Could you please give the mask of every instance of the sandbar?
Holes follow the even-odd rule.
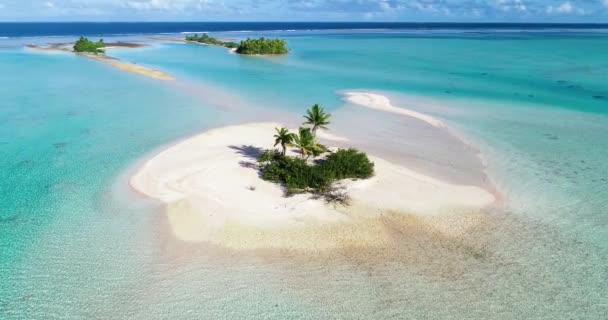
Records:
[[[274,127],[282,127],[277,123],[251,123],[214,129],[177,143],[147,160],[130,179],[131,186],[139,192],[164,204],[172,231],[178,239],[191,242],[208,242],[233,249],[289,248],[305,249],[334,247],[348,241],[364,242],[381,239],[380,230],[374,229],[369,222],[388,214],[402,213],[431,216],[457,210],[476,210],[492,204],[495,200],[494,195],[486,190],[476,186],[456,185],[433,178],[374,156],[369,157],[375,164],[375,175],[371,179],[354,181],[342,181],[352,200],[349,207],[330,204],[321,199],[313,199],[308,193],[285,197],[281,186],[261,179],[255,166],[257,155],[263,150],[273,148]]]
[[[47,46],[27,45],[26,48],[37,51],[56,52],[65,52],[74,53],[80,56],[84,57],[105,63],[115,68],[132,73],[160,80],[174,80],[174,78],[169,74],[159,70],[129,62],[126,62],[110,56],[105,53],[94,54],[88,53],[75,53],[72,48],[73,44],[69,43],[55,43]],[[113,43],[107,43],[105,48],[106,50],[121,49],[128,49],[141,48],[149,46],[145,44],[121,42],[117,42]]]
[[[345,101],[349,102],[353,104],[387,112],[408,116],[421,120],[437,128],[445,128],[446,126],[442,121],[431,116],[416,111],[398,107],[392,105],[390,100],[388,97],[378,94],[368,92],[352,91],[347,91],[342,93]]]
[[[144,66],[133,63],[123,61],[106,55],[98,54],[78,54],[94,60],[106,63],[115,68],[125,71],[141,75],[159,80],[175,80],[172,76],[162,71],[154,69]]]

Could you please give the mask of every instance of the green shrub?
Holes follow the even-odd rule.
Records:
[[[200,36],[196,34],[191,36],[187,36],[184,38],[188,41],[191,41],[201,43],[215,45],[221,45],[224,43],[219,40],[206,34],[204,34]]]
[[[325,189],[331,182],[317,166],[311,166],[303,159],[284,156],[279,152],[275,151],[266,151],[260,156],[259,160],[261,171],[261,177],[265,180],[283,184],[286,188],[286,194],[292,194],[306,191],[309,189]]]
[[[311,171],[309,177],[309,182],[308,186],[315,191],[320,192],[324,192],[330,188],[334,181],[336,181],[335,175],[331,172],[326,170],[323,166],[315,165],[311,167]]]
[[[223,45],[228,48],[238,48],[239,44],[235,42],[224,42]]]
[[[258,163],[261,167],[269,164],[272,162],[280,159],[282,155],[279,151],[275,150],[266,150],[259,155],[258,159]]]
[[[240,54],[252,55],[253,54],[284,54],[288,53],[287,42],[281,39],[270,39],[262,37],[258,39],[249,39],[242,41],[238,47],[236,52]]]
[[[76,41],[73,48],[75,52],[85,52],[98,54],[96,53],[102,53],[105,46],[103,39],[101,39],[97,42],[93,42],[88,39],[84,37],[80,37],[80,39]]]
[[[374,172],[374,164],[369,159],[365,153],[360,152],[355,149],[352,148],[348,149],[341,149],[336,152],[330,154],[323,162],[322,167],[326,169],[327,174],[334,174],[335,179],[339,180],[349,178],[363,179],[371,177]]]
[[[341,150],[329,155],[327,159],[316,164],[311,165],[306,160],[282,155],[280,151],[266,151],[262,153],[258,159],[260,166],[260,174],[263,180],[284,184],[288,195],[308,191],[312,192],[323,193],[331,189],[333,182],[348,178],[353,178],[357,179],[368,178],[373,175],[374,166],[365,154],[353,149]]]

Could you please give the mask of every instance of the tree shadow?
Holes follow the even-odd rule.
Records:
[[[259,168],[258,164],[256,162],[246,161],[240,161],[239,164],[241,167],[251,169],[258,170]]]
[[[232,145],[228,147],[236,151],[237,153],[242,155],[249,159],[258,161],[257,160],[258,158],[264,150],[264,149],[257,147],[249,145],[236,146]]]
[[[245,156],[249,161],[240,161],[239,164],[242,167],[251,169],[258,170],[259,168],[257,161],[259,157],[264,150],[264,149],[260,148],[249,145],[236,146],[232,145],[228,147],[232,149],[239,154]]]

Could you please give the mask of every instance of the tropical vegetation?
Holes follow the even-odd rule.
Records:
[[[300,127],[297,136],[295,133],[293,136],[293,141],[292,146],[297,148],[300,152],[301,156],[307,160],[312,156],[316,157],[327,151],[326,147],[316,142],[315,137],[312,132],[310,128],[304,128]]]
[[[235,48],[237,53],[247,55],[253,55],[257,54],[262,55],[267,55],[284,54],[288,53],[287,42],[281,39],[271,39],[262,37],[258,39],[247,39],[239,43],[233,42],[225,42],[205,34],[199,35],[196,34],[192,35],[185,36],[186,41],[206,44],[211,45],[223,46],[229,48]]]
[[[240,45],[234,42],[225,42],[213,37],[212,37],[205,33],[200,36],[196,34],[190,36],[186,36],[185,39],[187,41],[201,43],[211,45],[223,46],[229,48],[236,48]]]
[[[336,188],[335,182],[345,179],[365,179],[374,175],[374,165],[369,159],[366,154],[355,149],[339,149],[334,152],[317,142],[315,133],[318,128],[325,128],[329,123],[330,114],[325,113],[323,108],[316,104],[306,113],[304,125],[309,125],[313,127],[300,127],[297,133],[290,132],[287,128],[275,128],[275,147],[280,146],[280,150],[266,150],[259,156],[258,160],[260,175],[264,180],[282,184],[285,188],[286,194],[291,195],[297,193],[310,192],[333,202],[347,203],[347,195]],[[295,148],[294,152],[300,156],[287,156],[287,148]]]
[[[89,39],[84,37],[80,37],[80,39],[76,41],[73,47],[73,48],[75,52],[84,53],[95,53],[93,54],[103,53],[103,48],[105,48],[105,44],[103,39],[101,39],[97,42],[90,41]]]
[[[287,47],[287,42],[282,39],[271,39],[262,37],[258,39],[247,39],[241,42],[237,48],[236,52],[240,54],[251,55],[272,55],[287,54],[289,50]]]
[[[316,138],[316,132],[319,128],[323,129],[327,129],[326,125],[330,124],[329,119],[331,115],[324,112],[324,108],[317,104],[316,104],[311,107],[311,109],[307,110],[307,114],[303,117],[307,120],[303,124],[312,125],[312,133]]]
[[[274,128],[277,132],[274,137],[275,137],[275,142],[274,146],[280,145],[282,149],[281,155],[282,153],[283,157],[286,153],[286,147],[292,145],[294,140],[294,135],[286,128]]]

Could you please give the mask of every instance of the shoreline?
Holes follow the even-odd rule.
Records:
[[[342,101],[353,106],[362,107],[372,110],[396,114],[414,119],[419,120],[433,127],[443,131],[458,140],[464,145],[475,151],[475,157],[478,158],[483,168],[483,172],[487,181],[480,186],[492,193],[496,199],[497,203],[503,202],[504,196],[500,193],[495,181],[487,170],[487,164],[488,160],[478,147],[476,143],[467,135],[451,126],[448,126],[445,122],[430,115],[399,106],[393,105],[393,98],[385,93],[371,90],[359,89],[353,89],[351,90],[341,90],[336,93],[342,96]],[[407,99],[412,99],[422,105],[432,104],[437,102],[430,100],[417,101],[422,97],[405,95],[399,93],[395,93]]]
[[[213,129],[181,141],[147,159],[131,177],[128,184],[139,193],[163,203],[173,233],[178,239],[188,242],[207,242],[233,249],[253,249],[276,248],[289,249],[334,248],[344,242],[356,242],[362,245],[373,245],[382,239],[377,230],[360,239],[360,235],[371,232],[369,227],[387,215],[426,216],[471,210],[475,211],[492,204],[496,199],[492,193],[479,187],[454,185],[424,175],[373,156],[369,157],[376,165],[376,176],[366,180],[340,182],[347,188],[352,200],[352,206],[340,207],[326,204],[323,200],[312,199],[307,193],[285,198],[281,186],[260,179],[257,170],[251,168],[255,152],[272,147],[272,134],[277,123],[251,123]],[[328,136],[339,141],[347,138]]]

